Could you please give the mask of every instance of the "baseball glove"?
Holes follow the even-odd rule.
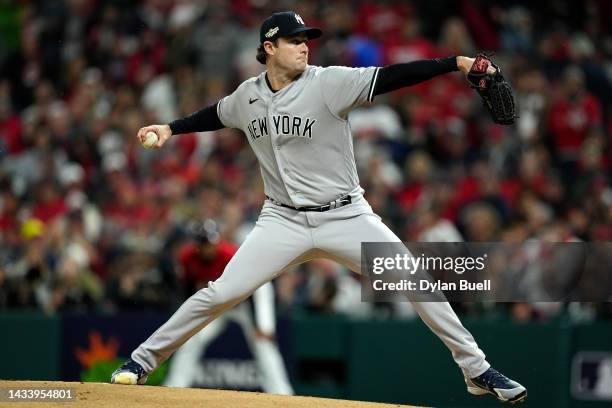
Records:
[[[482,100],[485,107],[489,112],[494,122],[499,124],[510,125],[514,123],[516,117],[516,108],[511,86],[504,78],[499,67],[495,65],[488,55],[481,53],[476,56],[474,63],[467,75],[467,79],[471,87],[477,91]],[[490,65],[497,71],[493,74],[486,72]]]

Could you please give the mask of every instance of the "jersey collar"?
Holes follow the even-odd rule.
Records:
[[[268,90],[274,95],[278,94],[287,89],[292,87],[299,79],[303,77],[306,72],[310,67],[310,65],[307,65],[306,69],[292,81],[289,85],[284,88],[280,90],[274,90],[271,85],[268,78],[267,73],[267,71],[264,71],[263,74]]]

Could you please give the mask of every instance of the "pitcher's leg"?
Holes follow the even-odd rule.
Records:
[[[302,254],[310,249],[312,245],[310,234],[298,217],[304,217],[298,213],[294,218],[284,217],[264,209],[255,227],[229,263],[221,277],[193,295],[175,312],[173,316],[132,353],[131,358],[142,366],[147,373],[153,371],[185,342],[221,314],[246,298],[257,288],[273,278]]]
[[[366,213],[355,217],[332,222],[323,223],[315,233],[315,244],[320,248],[340,258],[345,260],[344,264],[357,273],[361,273],[361,242],[402,242],[386,225],[381,222],[379,217],[371,213]],[[413,306],[423,321],[444,343],[451,351],[454,359],[466,377],[471,378],[478,376],[490,367],[483,352],[479,348],[472,336],[464,327],[455,313],[447,302],[413,302]]]
[[[225,328],[227,324],[227,315],[223,315],[210,323],[207,327],[196,334],[192,337],[181,347],[176,352],[172,358],[167,377],[164,381],[164,386],[175,387],[189,387],[193,384],[200,362],[200,358],[203,352],[206,348]]]

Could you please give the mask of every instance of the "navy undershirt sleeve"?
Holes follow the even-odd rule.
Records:
[[[178,134],[197,132],[212,131],[224,128],[225,127],[220,120],[217,113],[217,108],[218,102],[200,110],[184,118],[172,121],[169,125],[173,135]]]
[[[395,64],[386,66],[380,69],[377,77],[374,91],[374,95],[378,95],[423,82],[436,76],[459,70],[456,63],[456,56],[450,57],[415,61],[407,63]]]

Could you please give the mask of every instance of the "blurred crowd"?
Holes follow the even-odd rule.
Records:
[[[242,81],[264,69],[255,59],[260,22],[273,11],[295,9],[309,25],[323,28],[324,38],[309,43],[311,65],[376,66],[451,55],[473,56],[481,50],[494,51],[494,58],[514,88],[520,116],[513,127],[493,125],[476,94],[459,73],[448,74],[419,85],[377,97],[373,105],[355,110],[350,117],[361,184],[373,209],[404,241],[612,241],[612,48],[612,4],[606,0],[490,1],[430,1],[348,0],[341,1],[197,0],[0,0],[0,309],[36,309],[51,313],[71,311],[172,310],[190,294],[176,256],[189,239],[185,226],[193,219],[214,218],[221,224],[224,238],[239,245],[254,224],[265,197],[255,158],[242,132],[231,130],[175,136],[161,150],[145,150],[136,141],[137,128],[152,123],[167,123],[219,100]],[[353,314],[411,316],[409,304],[360,304],[359,277],[328,261],[313,261],[285,274],[275,281],[281,313],[304,309],[325,313],[348,312]],[[589,317],[610,316],[610,304],[574,305],[514,303],[500,307],[518,320],[545,319],[561,311]],[[470,314],[489,313],[490,308],[459,303],[457,310]]]

